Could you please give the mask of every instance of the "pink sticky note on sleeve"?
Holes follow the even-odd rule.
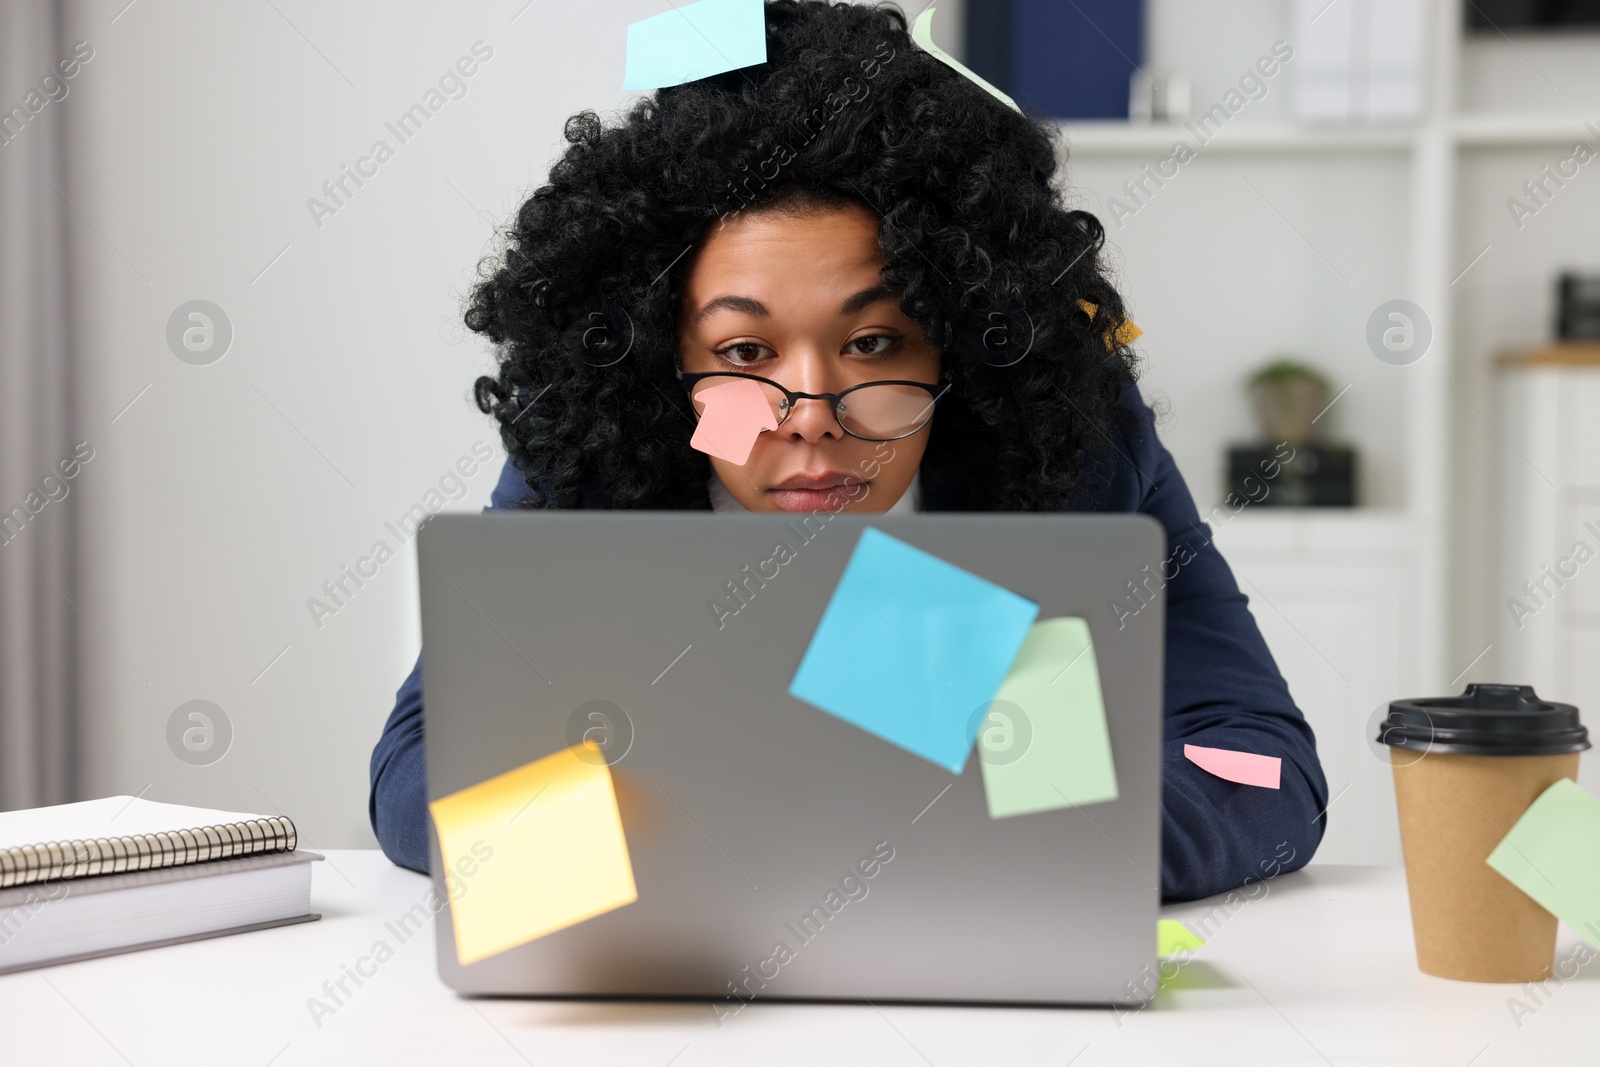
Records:
[[[761,384],[749,379],[731,379],[728,384],[719,385],[702,390],[696,396],[705,406],[690,443],[693,448],[741,466],[747,462],[757,437],[762,430],[775,430],[777,425],[772,409]]]
[[[1184,752],[1187,759],[1216,777],[1242,784],[1274,789],[1280,789],[1281,758],[1251,753],[1185,744]]]

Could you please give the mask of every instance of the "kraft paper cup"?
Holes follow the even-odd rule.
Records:
[[[1580,751],[1591,747],[1575,707],[1541,700],[1529,686],[1471,684],[1459,697],[1423,698],[1392,703],[1378,740],[1390,746],[1418,966],[1425,974],[1465,981],[1519,983],[1547,978],[1553,964],[1557,919],[1487,864],[1486,858],[1536,798],[1560,778],[1576,778]]]

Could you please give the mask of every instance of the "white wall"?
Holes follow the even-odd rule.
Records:
[[[459,322],[459,300],[498,220],[541,180],[567,114],[586,106],[608,111],[620,105],[625,23],[667,8],[667,0],[548,0],[456,5],[277,1],[274,5],[110,0],[75,7],[68,39],[88,39],[96,51],[59,108],[73,111],[77,324],[86,355],[83,432],[97,453],[80,478],[87,567],[84,597],[87,793],[126,793],[240,810],[288,812],[314,847],[371,845],[366,813],[368,755],[419,645],[413,551],[408,545],[319,629],[305,602],[380,539],[401,545],[386,529],[481,439],[497,450],[456,508],[482,507],[500,467],[496,432],[469,400],[470,383],[489,361]],[[169,313],[193,297],[220,304],[235,326],[231,351],[209,367],[179,361],[164,340]],[[188,766],[168,750],[166,722],[178,705],[198,697],[222,707],[236,732],[229,753],[211,766]],[[481,39],[494,53],[407,145],[384,130]],[[383,136],[397,151],[337,213],[315,226],[305,201]]]

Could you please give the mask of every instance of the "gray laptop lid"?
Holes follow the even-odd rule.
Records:
[[[1159,597],[1120,628],[1109,604],[1165,554],[1165,531],[1147,515],[949,514],[807,516],[692,512],[524,511],[433,517],[419,535],[428,798],[436,799],[569,746],[596,724],[607,747],[638,892],[636,902],[466,967],[457,964],[448,910],[437,919],[440,976],[467,994],[694,997],[718,1000],[720,1017],[752,998],[920,1000],[1130,1004],[1149,998],[1158,905],[1164,604]],[[1039,603],[1039,619],[1076,614],[1090,620],[1120,795],[1112,802],[991,819],[975,750],[959,776],[787,694],[788,686],[863,528],[869,525]],[[709,607],[783,540],[795,553],[732,617]],[[429,825],[434,884],[443,893],[437,837]]]

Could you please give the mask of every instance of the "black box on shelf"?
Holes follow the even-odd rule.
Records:
[[[1557,337],[1562,340],[1600,340],[1600,274],[1582,274],[1567,272],[1560,275],[1559,288]]]
[[[1356,507],[1357,455],[1351,447],[1339,445],[1305,445],[1292,447],[1280,445],[1233,446],[1228,449],[1227,492],[1238,500],[1249,501],[1252,506],[1290,507]]]

